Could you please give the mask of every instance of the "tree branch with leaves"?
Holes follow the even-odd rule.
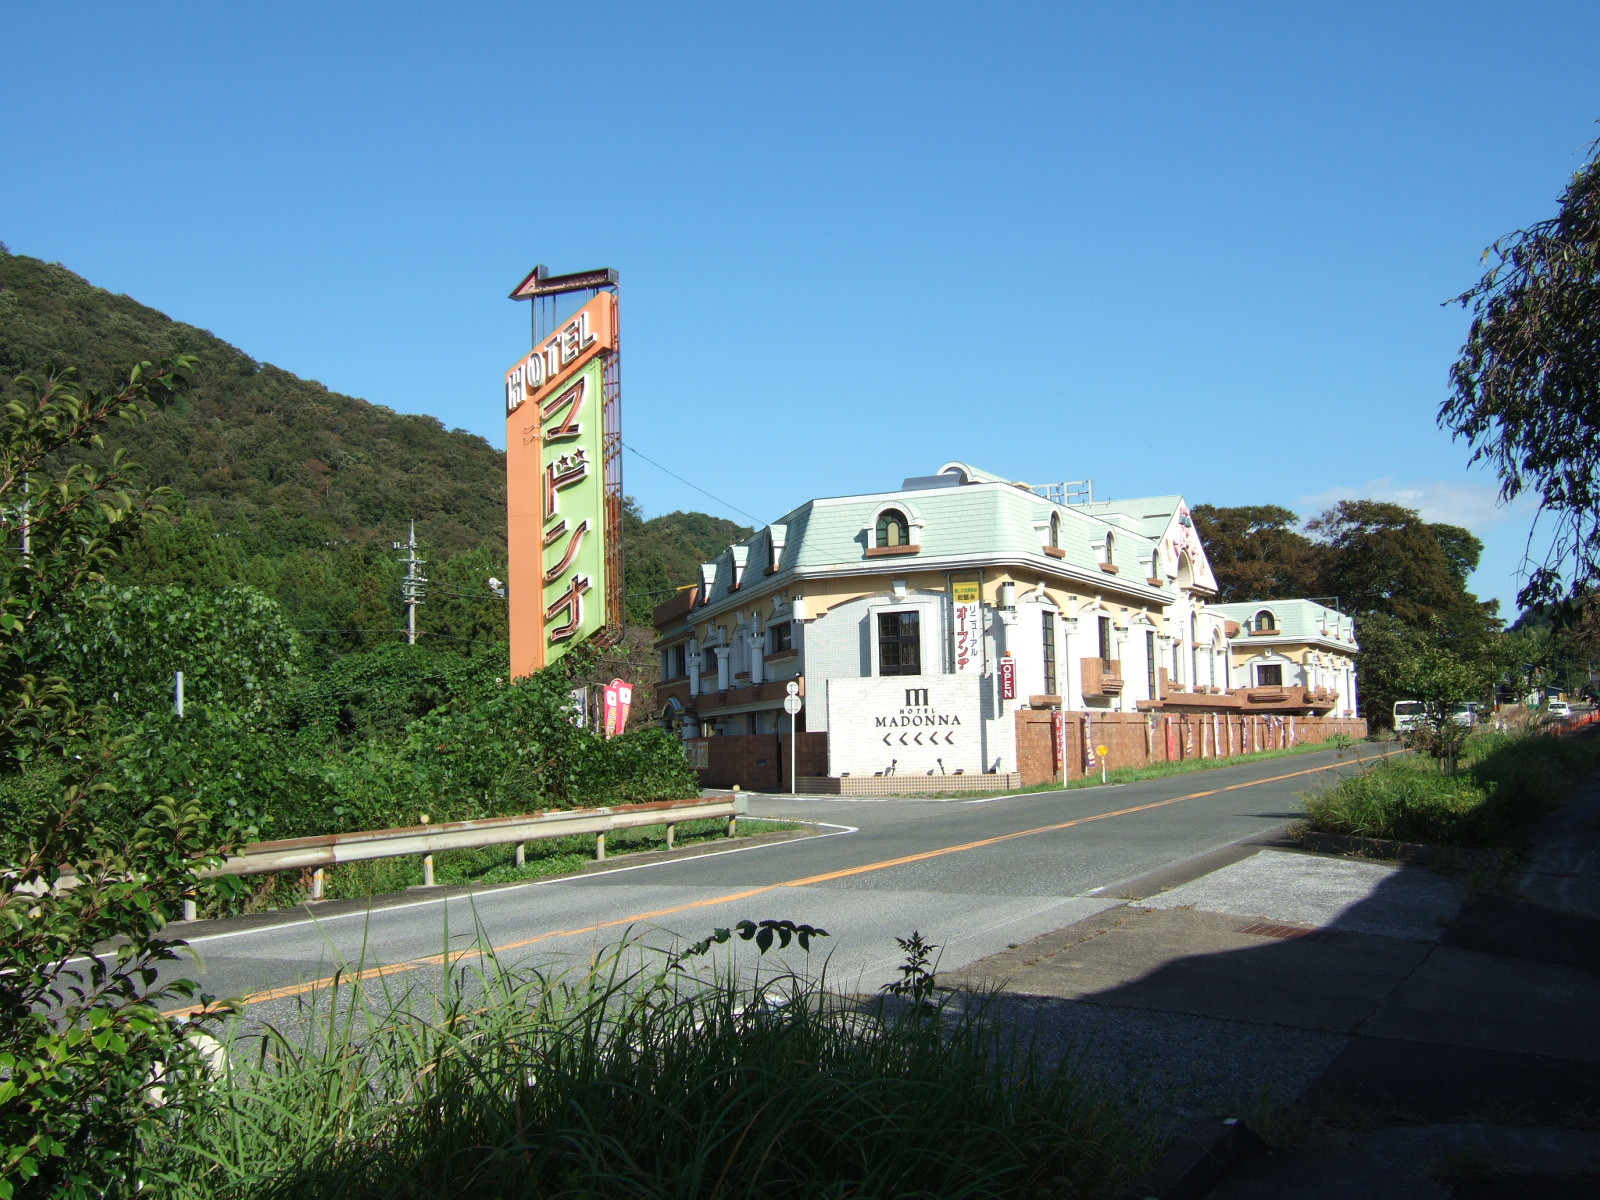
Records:
[[[1503,502],[1527,493],[1538,497],[1540,517],[1554,521],[1549,552],[1543,562],[1533,563],[1518,599],[1523,607],[1575,600],[1600,581],[1600,158],[1591,146],[1591,159],[1576,172],[1561,196],[1557,215],[1499,239],[1483,253],[1489,268],[1475,286],[1452,301],[1472,310],[1473,318],[1465,344],[1450,373],[1451,395],[1440,408],[1439,424],[1472,445],[1472,461],[1490,464],[1499,474]]]

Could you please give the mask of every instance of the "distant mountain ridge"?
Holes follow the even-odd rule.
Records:
[[[116,442],[144,465],[150,477],[209,507],[220,526],[274,548],[392,537],[413,517],[427,540],[447,553],[505,541],[505,456],[477,434],[447,429],[432,416],[402,414],[258,362],[217,337],[123,296],[98,288],[61,265],[0,251],[0,395],[18,372],[41,373],[51,365],[76,366],[83,381],[100,387],[114,383],[132,362],[190,353],[200,358],[192,394],[148,423],[117,431]]]

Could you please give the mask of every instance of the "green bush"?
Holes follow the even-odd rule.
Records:
[[[290,717],[217,705],[192,705],[181,719],[165,708],[124,721],[117,731],[126,739],[116,764],[117,790],[98,801],[97,816],[117,828],[132,828],[142,816],[140,797],[167,795],[196,798],[206,811],[265,840],[415,824],[425,812],[433,822],[689,797],[699,791],[679,743],[661,730],[637,730],[609,740],[571,722],[568,674],[559,667],[510,685],[476,660],[456,659],[462,668],[451,677],[442,703],[390,736],[366,736],[347,745],[304,716],[311,704],[293,705]],[[407,662],[431,670],[425,659],[381,654],[356,658]],[[0,791],[0,806],[24,803],[23,789]]]
[[[1320,792],[1310,793],[1304,800],[1305,810],[1314,827],[1324,832],[1401,841],[1467,845],[1487,844],[1496,832],[1486,820],[1488,795],[1471,776],[1444,776],[1431,761],[1404,759],[1383,761]]]
[[[1481,730],[1465,742],[1459,774],[1446,774],[1430,759],[1410,755],[1381,761],[1326,788],[1302,795],[1305,811],[1314,829],[1329,833],[1431,844],[1502,848],[1516,845],[1530,821],[1556,805],[1600,760],[1600,740]]]

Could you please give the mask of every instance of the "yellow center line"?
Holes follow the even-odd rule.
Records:
[[[316,979],[259,991],[242,998],[241,1006],[306,994],[345,982],[356,982],[429,967],[452,964],[464,958],[493,955],[527,947],[548,940],[590,934],[617,927],[636,924],[697,909],[724,905],[786,888],[798,888],[992,846],[1012,840],[1068,829],[1089,823],[1141,813],[1195,799],[1326,771],[1338,764],[1329,764],[1115,810],[862,865],[765,885],[574,928],[551,931],[486,949],[475,947]],[[170,1016],[187,1016],[203,1010],[205,1006],[195,1005],[166,1012]],[[1404,752],[1396,749],[1361,760],[1366,761]]]

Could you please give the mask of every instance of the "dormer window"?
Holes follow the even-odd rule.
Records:
[[[769,575],[774,574],[779,570],[786,540],[787,528],[783,525],[770,525],[767,531],[768,560],[764,572]]]
[[[1115,543],[1114,534],[1108,530],[1105,535],[1104,543],[1101,549],[1100,569],[1109,573],[1118,574],[1118,568],[1115,563],[1115,556],[1114,549]]]
[[[913,513],[900,505],[890,504],[877,509],[869,519],[864,532],[867,544],[866,555],[870,557],[914,555],[920,551],[922,520]]]
[[[1257,612],[1254,619],[1254,630],[1259,633],[1267,633],[1276,632],[1277,628],[1275,616],[1270,610],[1263,609]]]
[[[887,509],[879,515],[876,528],[876,546],[881,547],[899,547],[908,545],[910,540],[910,526],[905,514],[896,509]]]
[[[1042,548],[1044,554],[1055,559],[1064,559],[1066,555],[1061,543],[1061,525],[1060,514],[1052,511],[1049,516],[1047,525],[1041,527],[1036,524],[1035,529],[1041,529],[1041,536],[1045,539]]]

